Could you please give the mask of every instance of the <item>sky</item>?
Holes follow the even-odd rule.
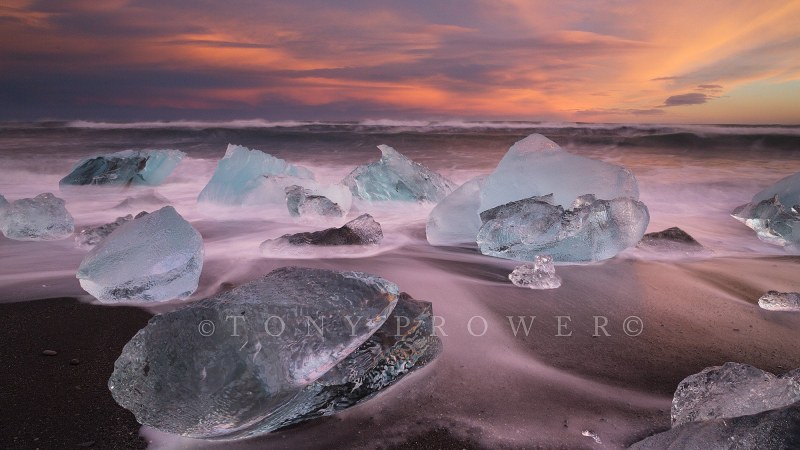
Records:
[[[0,0],[0,120],[227,120],[246,119],[289,120],[432,119],[690,123],[800,123],[800,0],[714,1],[690,0],[595,1],[481,0],[395,1],[123,0]]]

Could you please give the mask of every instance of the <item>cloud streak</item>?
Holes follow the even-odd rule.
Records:
[[[737,91],[752,86],[771,91],[800,78],[799,37],[794,25],[800,21],[800,5],[774,1],[735,6],[711,16],[704,5],[682,0],[670,8],[655,0],[634,3],[520,0],[467,0],[457,3],[355,1],[342,4],[314,0],[247,2],[221,2],[178,0],[48,1],[12,0],[0,10],[0,100],[0,120],[49,117],[111,119],[197,117],[294,119],[388,117],[578,120],[619,121],[729,121],[721,96],[737,100]],[[788,106],[771,109],[773,117],[749,117],[749,121],[800,122]],[[800,103],[799,93],[775,96],[788,105]]]

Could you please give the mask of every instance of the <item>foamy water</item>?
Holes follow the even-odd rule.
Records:
[[[756,239],[754,233],[728,214],[765,186],[800,169],[800,149],[786,150],[798,128],[678,127],[721,143],[708,151],[680,146],[681,140],[658,147],[638,141],[643,136],[670,135],[676,128],[656,133],[647,128],[545,124],[400,123],[381,121],[344,125],[339,124],[247,121],[234,124],[184,123],[107,124],[74,123],[52,129],[25,127],[0,134],[0,194],[11,200],[50,191],[65,199],[78,229],[112,221],[117,217],[172,204],[204,237],[205,261],[199,289],[188,302],[211,295],[224,283],[240,284],[287,264],[371,272],[393,281],[414,297],[431,301],[444,324],[444,353],[431,366],[413,374],[374,399],[335,416],[234,445],[238,448],[365,447],[394,444],[438,427],[487,447],[566,446],[572,448],[618,448],[668,426],[671,392],[682,376],[729,359],[758,364],[763,368],[800,366],[800,351],[796,347],[797,316],[762,313],[754,304],[760,290],[800,290],[795,278],[797,259]],[[506,277],[517,263],[483,256],[472,250],[428,246],[424,233],[425,222],[432,205],[356,203],[348,218],[326,223],[291,219],[283,206],[245,209],[198,205],[195,201],[229,142],[257,148],[312,169],[321,183],[337,182],[357,165],[380,157],[375,145],[385,143],[460,183],[492,170],[510,144],[537,126],[575,153],[625,165],[635,173],[651,215],[650,232],[678,225],[712,251],[700,261],[628,250],[612,260],[595,264],[558,266],[564,285],[555,291],[533,291],[513,287]],[[19,242],[1,238],[0,243],[0,302],[68,296],[90,301],[73,276],[86,251],[75,248],[73,239],[51,242]],[[177,148],[189,155],[158,189],[81,188],[59,191],[58,182],[81,157],[128,148]],[[260,242],[286,234],[340,225],[366,211],[382,224],[385,239],[378,248],[362,253],[266,258],[258,252]],[[184,439],[144,429],[154,448],[182,448],[231,446]],[[528,336],[516,333],[509,318],[537,316]],[[632,337],[625,326],[631,316],[642,320],[644,331]],[[610,336],[594,336],[599,315],[606,318]],[[568,317],[573,336],[559,336],[559,317]],[[782,136],[773,148],[751,134]],[[603,444],[597,444],[582,432],[596,432]],[[135,207],[115,208],[131,197]],[[153,309],[174,309],[177,302]]]

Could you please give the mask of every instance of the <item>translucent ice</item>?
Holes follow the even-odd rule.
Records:
[[[453,191],[454,185],[448,180],[439,174],[420,164],[409,159],[392,148],[386,145],[379,145],[382,156],[379,161],[357,167],[343,180],[343,184],[350,186],[353,196],[366,200],[389,200],[438,202]]]
[[[260,251],[267,256],[275,252],[280,253],[293,247],[316,246],[361,246],[378,244],[384,236],[380,225],[370,214],[364,214],[338,228],[331,228],[319,231],[284,235],[276,239],[264,241],[260,247]]]
[[[293,185],[285,188],[287,206],[290,215],[295,217],[304,216],[342,217],[345,213],[339,205],[323,195],[315,195],[313,191],[297,185]]]
[[[171,207],[167,206],[159,210],[121,225],[92,249],[81,263],[77,275],[82,288],[102,302],[110,303],[128,301],[154,302],[187,297],[196,289],[203,263],[203,245],[201,235]]]
[[[428,242],[433,245],[455,245],[465,243],[474,243],[477,234],[482,224],[479,214],[480,206],[480,191],[484,184],[486,177],[482,176],[469,180],[438,203],[430,212],[426,226],[426,234]]]
[[[95,227],[90,227],[82,229],[75,237],[76,247],[84,249],[90,249],[99,243],[103,239],[110,234],[117,228],[123,224],[134,219],[133,215],[129,214],[123,217],[118,217],[115,221]],[[147,214],[147,212],[143,211],[136,215],[136,219]]]
[[[726,419],[714,419],[701,422],[686,423],[645,439],[629,447],[632,450],[656,450],[671,449],[694,450],[737,450],[796,449],[800,447],[800,401],[792,405],[756,414]]]
[[[786,207],[777,194],[770,198],[756,201],[761,196],[757,194],[752,202],[738,207],[732,212],[732,216],[757,232],[758,238],[762,241],[796,250],[800,249],[800,207],[796,204],[791,207]]]
[[[552,257],[548,255],[535,255],[533,264],[526,264],[515,268],[513,272],[509,274],[509,278],[514,285],[534,289],[554,289],[561,286],[561,278],[555,274],[555,268],[552,261]]]
[[[785,293],[774,291],[769,291],[769,292],[760,297],[758,301],[759,306],[763,309],[777,311],[800,311],[800,293],[793,292],[789,293]]]
[[[800,369],[787,373],[780,377],[745,364],[729,362],[721,366],[709,367],[698,373],[685,378],[679,385],[674,395],[671,413],[673,426],[712,419],[722,419],[754,414],[765,411],[782,407],[800,401]]]
[[[128,185],[132,184],[141,185],[159,185],[173,171],[185,156],[183,152],[176,150],[126,150],[120,152],[88,158],[81,161],[72,169],[71,173],[60,181],[60,185],[102,185],[107,184]]]
[[[285,201],[285,188],[293,184],[301,184],[292,181],[296,179],[313,180],[314,176],[310,170],[300,166],[292,165],[283,160],[257,150],[252,150],[245,147],[229,144],[224,157],[219,161],[212,177],[199,195],[197,200],[229,205],[239,205],[273,203],[279,203]]]
[[[625,197],[608,200],[597,200],[591,195],[582,196],[575,200],[575,208],[568,210],[550,203],[551,195],[520,200],[486,210],[480,214],[483,224],[478,233],[477,242],[483,254],[509,259],[524,260],[533,260],[537,255],[546,254],[552,255],[554,261],[567,262],[594,261],[611,258],[624,249],[636,244],[642,237],[649,221],[648,209],[641,202]]]
[[[49,193],[42,193],[33,198],[19,199],[10,203],[0,195],[0,230],[9,239],[24,241],[43,241],[64,239],[74,233],[74,220],[65,207],[65,201]]]
[[[638,199],[638,185],[632,173],[624,167],[568,153],[552,141],[539,134],[532,134],[511,147],[492,173],[484,179],[474,179],[451,195],[455,199],[445,198],[442,202],[443,206],[435,208],[429,217],[428,229],[431,233],[428,238],[432,245],[448,245],[474,242],[481,224],[476,218],[481,212],[507,203],[532,197],[553,194],[553,205],[569,208],[575,199],[584,194],[594,194],[597,199],[610,200],[622,197]]]
[[[317,408],[321,388],[313,384],[367,341],[384,323],[398,302],[398,287],[385,279],[358,272],[340,272],[318,269],[288,267],[275,270],[264,277],[169,313],[156,316],[126,344],[109,381],[112,396],[120,405],[133,412],[139,422],[166,432],[201,438],[225,437],[269,431]],[[333,378],[330,384],[343,382],[341,378]]]
[[[303,393],[294,399],[293,413],[276,420],[266,420],[236,434],[237,438],[260,434],[320,416],[330,415],[370,398],[397,381],[406,374],[423,366],[435,358],[441,352],[441,342],[433,332],[433,313],[430,303],[414,299],[402,292],[394,309],[384,324],[365,342],[343,360],[305,389]]]

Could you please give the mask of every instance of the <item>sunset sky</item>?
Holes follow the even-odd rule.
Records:
[[[800,0],[788,1],[548,1],[505,0],[377,1],[334,1],[89,0],[0,0],[0,120],[63,119],[114,120],[229,119],[291,119],[314,120],[397,119],[538,120],[604,122],[758,123],[800,124]]]

